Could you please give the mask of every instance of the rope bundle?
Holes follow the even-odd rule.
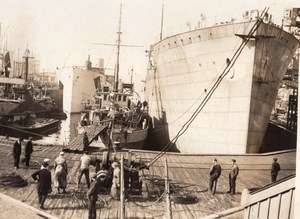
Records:
[[[10,174],[5,174],[5,173],[0,176],[0,185],[4,186],[19,187],[24,187],[28,185],[28,182],[19,175],[14,173]]]

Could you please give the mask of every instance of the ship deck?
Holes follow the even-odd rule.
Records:
[[[159,218],[166,217],[166,199],[164,195],[159,201],[161,191],[164,191],[165,159],[167,159],[169,175],[171,182],[171,190],[172,212],[173,218],[199,218],[203,217],[230,209],[237,212],[229,218],[241,218],[243,214],[239,209],[243,189],[260,187],[270,183],[270,169],[273,156],[277,157],[282,169],[279,174],[278,179],[283,178],[295,172],[296,166],[296,150],[288,150],[275,153],[248,155],[195,155],[189,154],[167,153],[151,166],[149,170],[140,171],[140,178],[143,182],[142,195],[129,195],[128,199],[125,204],[126,218]],[[36,183],[31,179],[30,175],[36,170],[40,168],[40,163],[45,158],[49,158],[51,162],[50,168],[53,176],[53,166],[54,160],[63,148],[63,146],[53,145],[35,145],[30,168],[26,169],[24,164],[20,164],[20,168],[15,172],[24,178],[28,180],[28,186],[22,187],[0,186],[0,193],[15,199],[15,202],[10,203],[11,207],[4,208],[2,204],[1,215],[9,215],[21,218],[20,212],[24,217],[25,212],[30,212],[36,218],[43,218],[47,217],[43,213],[52,215],[59,218],[88,218],[88,210],[80,198],[76,197],[72,191],[76,186],[77,173],[79,172],[80,158],[81,154],[72,152],[65,154],[68,164],[69,169],[67,194],[55,194],[55,188],[48,198],[45,203],[46,208],[43,212],[38,209],[38,201],[36,191]],[[1,173],[5,173],[9,174],[14,173],[13,164],[13,158],[11,154],[13,142],[4,139],[0,139],[0,146]],[[97,209],[97,218],[120,218],[120,201],[111,199],[109,195],[102,195],[105,205],[101,208]],[[218,181],[217,190],[215,195],[210,194],[207,190],[209,177],[209,169],[212,163],[213,158],[217,158],[222,167],[222,173]],[[233,196],[226,193],[228,189],[228,175],[232,157],[236,159],[240,169],[240,173],[237,180],[237,194]],[[132,157],[137,157],[146,162],[150,161],[156,156],[158,152],[146,151],[131,151]],[[102,152],[94,147],[89,156],[102,156]],[[22,202],[28,211],[20,211],[14,210],[14,207],[20,207],[18,200]],[[83,176],[80,188],[84,193],[88,190]],[[117,159],[122,155],[127,156],[127,151],[121,151],[116,153]],[[92,165],[89,172],[96,171]],[[184,202],[188,200],[196,200],[196,202]],[[7,201],[2,198],[1,203]]]

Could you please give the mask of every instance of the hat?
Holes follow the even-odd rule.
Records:
[[[234,159],[232,159],[232,162],[236,162],[236,160]]]
[[[118,165],[118,163],[117,162],[113,162],[111,166],[113,166],[111,167],[115,169]]]
[[[112,142],[116,145],[121,144],[119,143],[121,142],[117,141]]]
[[[64,156],[64,152],[62,150],[60,153],[61,156]]]
[[[48,167],[49,163],[44,161],[42,164],[43,167]]]
[[[32,140],[34,138],[30,136],[29,138],[28,136],[28,140]]]
[[[44,163],[49,163],[50,160],[47,158],[45,158],[43,162]]]
[[[217,159],[215,157],[213,161],[217,162]]]
[[[276,156],[275,158],[273,158],[274,161],[278,161],[277,160]]]

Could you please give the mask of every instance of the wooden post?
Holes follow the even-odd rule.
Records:
[[[120,209],[121,219],[125,219],[125,195],[124,191],[125,193],[124,186],[124,158],[122,154],[121,156],[121,177],[120,181],[121,179],[120,186]]]
[[[170,198],[170,190],[169,181],[168,172],[167,159],[165,159],[165,181],[166,197],[166,203],[167,207],[166,211],[167,217],[168,219],[172,219],[172,210]]]

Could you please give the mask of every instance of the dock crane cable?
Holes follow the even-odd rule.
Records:
[[[230,62],[225,68],[205,97],[204,99],[197,108],[192,114],[191,116],[178,132],[176,136],[163,148],[161,152],[154,157],[151,162],[149,162],[151,166],[153,164],[169,150],[176,142],[180,136],[184,134],[194,120],[197,116],[202,110],[211,97],[212,95],[224,78],[229,72],[235,63],[237,59],[240,55],[246,45],[249,41],[251,36],[252,36],[263,21],[264,15],[268,12],[269,8],[270,7],[266,7],[263,11],[261,15],[249,32],[245,38],[244,36],[242,43],[234,54]]]

